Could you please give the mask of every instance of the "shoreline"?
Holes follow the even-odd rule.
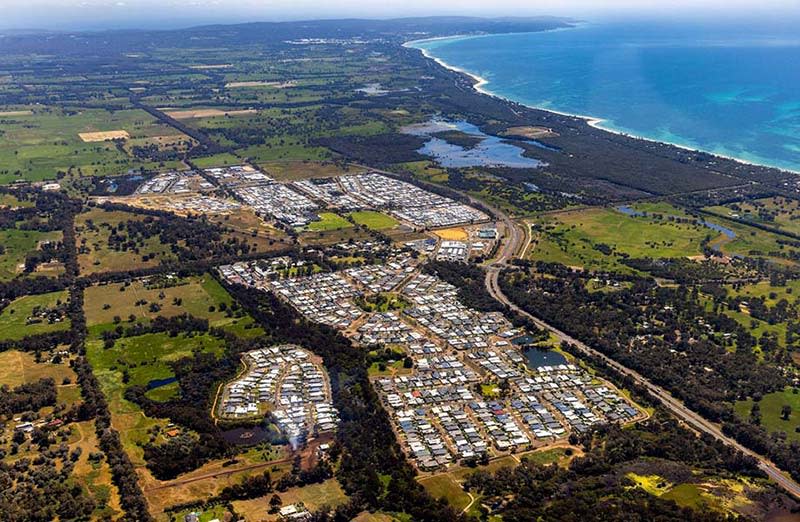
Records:
[[[409,41],[402,44],[403,47],[415,49],[421,52],[424,57],[433,61],[446,69],[469,76],[474,81],[473,88],[479,93],[532,109],[584,120],[586,124],[593,128],[625,137],[665,145],[673,146],[686,151],[706,154],[732,161],[747,166],[775,169],[779,171],[797,175],[800,175],[800,170],[757,162],[729,155],[701,149],[687,145],[634,134],[602,125],[607,119],[588,115],[568,112],[523,103],[491,91],[485,87],[489,84],[488,80],[480,75],[451,64],[436,56],[426,49],[415,45],[420,43],[445,40],[460,40],[494,36],[518,34],[536,34],[534,33],[502,33],[500,34],[460,35],[427,38]],[[550,31],[567,30],[575,27],[554,29]]]

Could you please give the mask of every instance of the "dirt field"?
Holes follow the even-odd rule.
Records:
[[[306,179],[324,178],[335,177],[348,174],[357,174],[362,172],[366,169],[354,166],[348,166],[342,167],[331,162],[297,161],[278,161],[274,162],[264,163],[259,165],[265,172],[279,181],[296,181]]]
[[[37,381],[43,378],[52,377],[55,381],[60,388],[65,377],[75,382],[76,376],[73,370],[66,364],[36,363],[32,353],[10,350],[0,353],[0,385],[7,385],[12,388],[25,383]]]
[[[131,140],[127,142],[126,147],[129,151],[133,146],[143,146],[156,145],[161,150],[177,146],[182,151],[187,148],[182,143],[189,142],[195,145],[196,141],[184,134],[173,134],[169,135],[156,136]]]
[[[0,111],[0,117],[18,116],[29,115],[33,114],[34,113],[30,110],[14,110],[10,111]]]
[[[129,139],[130,137],[129,133],[124,130],[117,130],[113,131],[93,132],[78,133],[81,140],[88,143],[91,142],[102,142],[117,139]]]
[[[270,87],[278,89],[282,89],[292,87],[296,85],[296,82],[292,81],[276,82],[278,81],[242,81],[240,82],[230,82],[225,85],[226,88],[237,88],[260,87]]]
[[[282,501],[283,506],[302,502],[306,508],[312,511],[326,505],[334,507],[345,502],[347,498],[336,479],[331,479],[319,484],[313,484],[298,488],[291,488],[282,493],[278,493]],[[233,502],[235,509],[249,521],[276,521],[281,518],[277,515],[268,515],[270,495],[252,500]]]
[[[465,229],[461,227],[451,228],[438,230],[434,231],[436,235],[445,240],[449,240],[462,241],[468,239],[469,235]]]
[[[186,110],[170,111],[166,113],[169,117],[177,119],[188,119],[214,117],[225,116],[234,116],[248,114],[254,114],[258,111],[254,109],[227,111],[216,109],[199,109],[197,110]]]
[[[559,135],[550,129],[545,127],[529,126],[520,126],[518,127],[512,127],[507,129],[503,134],[506,135],[512,135],[525,137],[531,139],[550,137],[555,137]]]

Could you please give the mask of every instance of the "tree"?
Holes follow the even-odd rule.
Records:
[[[282,501],[279,495],[273,494],[269,502],[270,507],[269,512],[271,514],[277,513],[282,505]]]
[[[787,421],[788,421],[790,416],[791,416],[792,410],[791,406],[787,404],[786,404],[782,406],[781,411],[781,416],[782,420]]]

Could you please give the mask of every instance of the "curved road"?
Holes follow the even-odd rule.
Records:
[[[520,250],[526,239],[527,232],[521,229],[508,215],[498,209],[493,208],[497,215],[507,226],[506,238],[497,258],[487,268],[485,285],[491,296],[517,313],[529,319],[539,327],[550,331],[561,341],[574,345],[580,352],[603,360],[606,364],[620,373],[631,378],[638,384],[644,386],[674,415],[693,428],[711,435],[726,444],[757,460],[759,468],[788,493],[800,498],[800,484],[788,477],[774,464],[765,457],[755,453],[731,438],[723,434],[720,427],[687,408],[682,402],[674,397],[666,390],[652,383],[637,372],[621,364],[518,307],[505,296],[499,285],[499,274],[504,265],[515,257],[525,255]]]

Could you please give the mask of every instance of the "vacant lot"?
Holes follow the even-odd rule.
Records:
[[[350,213],[350,216],[357,224],[366,226],[373,230],[384,230],[396,227],[400,223],[392,217],[382,213],[374,211],[358,211]]]
[[[232,299],[214,278],[209,275],[204,275],[183,279],[155,280],[136,280],[127,285],[123,283],[98,285],[87,288],[85,292],[84,308],[91,337],[97,337],[102,331],[114,328],[116,323],[128,324],[131,314],[136,322],[147,322],[158,316],[170,317],[186,313],[195,317],[208,319],[211,326],[227,326],[240,329],[253,321],[248,317],[228,317],[225,311],[230,308],[233,303]]]
[[[196,110],[187,110],[169,111],[165,113],[171,117],[177,119],[185,119],[204,118],[226,116],[236,116],[250,114],[254,114],[259,112],[253,109],[237,110],[228,111],[217,109],[198,109]]]
[[[285,492],[279,494],[283,506],[302,502],[309,510],[313,511],[325,505],[334,507],[347,502],[347,497],[336,479],[330,479],[320,484],[313,484],[297,488],[291,488]],[[244,501],[237,501],[233,502],[234,507],[237,512],[244,516],[246,520],[259,520],[278,521],[280,516],[268,514],[270,496]]]
[[[174,257],[169,247],[162,245],[157,237],[150,237],[137,246],[139,252],[115,250],[109,247],[108,241],[113,229],[128,221],[141,221],[144,216],[122,211],[107,211],[101,208],[93,208],[78,215],[75,221],[76,237],[79,253],[78,258],[81,274],[123,271],[157,266],[162,259],[170,259]]]
[[[36,295],[24,296],[15,300],[7,307],[0,312],[0,340],[15,340],[28,336],[66,330],[70,328],[70,322],[64,313],[55,318],[42,317],[40,313],[35,313],[35,309],[53,309],[67,302],[67,291]]]
[[[280,181],[296,181],[306,179],[314,179],[329,178],[344,175],[362,173],[364,169],[359,167],[329,162],[301,161],[275,161],[258,165],[267,172],[272,177]]]
[[[456,240],[461,241],[465,240],[469,237],[467,232],[464,228],[460,227],[442,229],[434,231],[436,235],[445,240]]]
[[[57,364],[46,361],[37,363],[32,353],[10,350],[5,352],[0,352],[0,386],[5,385],[13,388],[25,383],[34,382],[44,378],[53,378],[58,388],[58,401],[69,406],[76,403],[80,400],[80,391],[76,383],[76,375],[66,362]],[[64,385],[64,379],[69,379],[69,383]]]

